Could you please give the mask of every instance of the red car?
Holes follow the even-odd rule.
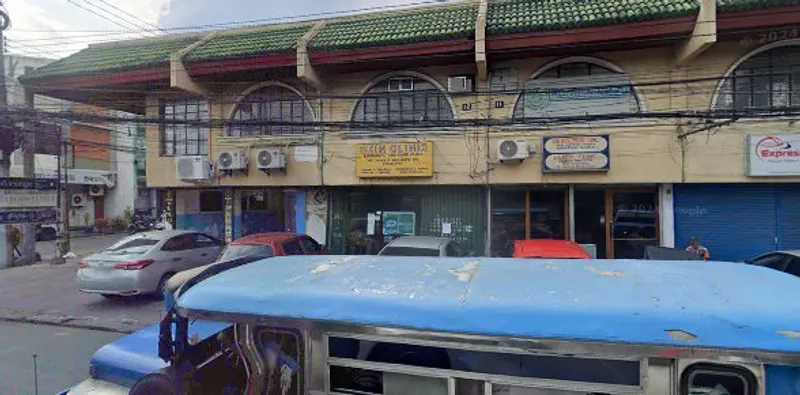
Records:
[[[519,240],[515,241],[514,258],[529,258],[552,259],[592,259],[586,250],[575,242],[564,240],[552,240],[548,239],[540,240]]]
[[[249,235],[231,242],[225,249],[217,262],[226,261],[247,256],[256,256],[265,257],[292,255],[319,255],[328,254],[321,245],[310,236],[298,234],[281,232],[272,232]]]

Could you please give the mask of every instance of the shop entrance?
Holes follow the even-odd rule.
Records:
[[[645,246],[656,246],[660,244],[660,227],[658,215],[658,192],[653,189],[635,189],[627,190],[576,188],[574,198],[575,241],[584,245],[589,249],[596,249],[596,258],[635,259],[643,258]]]

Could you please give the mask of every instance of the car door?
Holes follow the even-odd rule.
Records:
[[[153,255],[154,262],[154,266],[158,265],[160,274],[170,272],[174,273],[185,269],[190,262],[191,258],[190,252],[195,244],[194,238],[192,234],[181,234],[166,240],[157,253]]]
[[[198,266],[211,263],[217,260],[221,253],[223,248],[222,246],[222,242],[208,235],[200,233],[194,234],[195,240],[195,247],[197,250],[196,258],[198,262],[202,262]]]

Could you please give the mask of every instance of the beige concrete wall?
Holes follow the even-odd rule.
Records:
[[[676,136],[692,128],[678,125],[691,121],[674,119],[611,121],[586,124],[493,128],[480,128],[454,135],[433,132],[423,136],[369,139],[334,129],[320,130],[319,134],[296,137],[229,138],[220,130],[213,130],[209,151],[213,159],[223,150],[245,150],[251,154],[251,171],[247,174],[213,179],[214,186],[312,186],[316,185],[419,184],[565,184],[569,183],[612,184],[695,182],[761,182],[767,179],[752,179],[745,176],[745,133],[792,133],[796,130],[786,120],[765,125],[757,122],[738,122],[731,126],[693,135],[682,144]],[[730,67],[754,48],[745,46],[738,42],[717,43],[694,60],[682,66],[676,66],[674,47],[592,53],[570,59],[576,61],[589,61],[627,73],[637,86],[636,91],[642,110],[651,113],[710,109],[721,78]],[[356,143],[374,142],[429,141],[434,142],[434,176],[429,178],[376,180],[358,179],[355,173]],[[611,171],[603,173],[542,174],[541,148],[543,135],[609,134],[611,141]],[[504,119],[512,116],[517,95],[496,94],[490,97],[470,95],[451,95],[456,119]],[[319,72],[326,84],[323,96],[359,96],[377,79],[397,72],[379,71],[343,74],[335,74],[320,68]],[[176,180],[174,159],[159,157],[158,126],[150,125],[147,130],[148,154],[148,187],[193,186]],[[356,100],[326,98],[322,100],[309,100],[317,121],[344,122],[350,120]],[[212,103],[212,118],[229,119],[237,99],[260,84],[232,84],[217,87]],[[527,80],[563,58],[543,57],[490,63],[490,69],[512,68],[517,71],[518,88],[522,88]],[[504,139],[524,140],[536,145],[538,152],[519,165],[496,163],[497,143]],[[282,147],[287,154],[287,173],[268,176],[255,170],[255,155],[260,148]],[[407,70],[432,79],[446,88],[448,75],[475,73],[474,64]],[[292,86],[302,95],[316,96],[315,89],[291,79],[277,81]],[[307,158],[313,145],[319,154],[314,161]],[[461,111],[464,103],[473,103],[472,111]],[[147,114],[154,117],[156,108],[154,100]],[[494,101],[504,101],[503,108],[494,108]],[[798,178],[782,178],[778,181],[798,182]],[[298,149],[304,154],[302,162],[296,159]]]

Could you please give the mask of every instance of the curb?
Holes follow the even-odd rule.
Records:
[[[124,329],[116,328],[100,325],[76,322],[80,318],[72,317],[65,317],[48,319],[32,317],[7,315],[0,315],[0,321],[50,326],[55,327],[60,327],[91,330],[106,332],[125,334],[130,334],[135,332],[140,329]]]

